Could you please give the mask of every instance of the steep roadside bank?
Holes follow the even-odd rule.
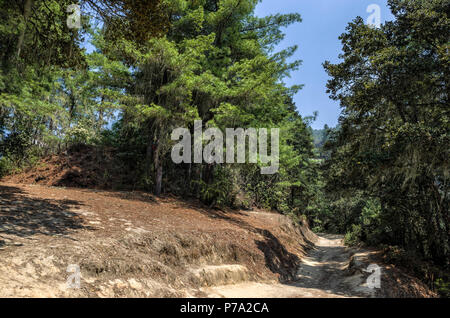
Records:
[[[345,297],[370,296],[359,290],[368,274],[362,272],[370,258],[364,259],[367,253],[351,250],[343,246],[340,237],[318,237],[310,231],[305,221],[296,226],[288,217],[265,211],[221,211],[208,209],[194,202],[170,198],[155,198],[147,193],[107,191],[0,183],[0,297]],[[399,295],[405,297],[428,297],[427,290],[413,278],[407,276],[401,283],[413,287]],[[81,275],[79,288],[70,288],[67,282],[78,267]],[[399,290],[390,274],[382,283],[394,290]],[[384,297],[396,295],[384,292],[376,296]]]
[[[343,237],[338,235],[322,234],[317,240],[315,245],[302,260],[294,279],[287,283],[271,282],[262,283],[258,282],[246,282],[234,285],[216,286],[204,290],[211,297],[244,298],[250,297],[263,298],[337,298],[362,297],[436,297],[435,293],[431,292],[425,285],[418,280],[405,274],[398,270],[381,262],[377,256],[380,252],[349,248],[343,244]],[[367,283],[367,279],[372,273],[366,271],[369,265],[379,266],[380,272],[380,288],[370,288]]]
[[[305,224],[295,225],[286,217],[275,213],[213,210],[205,208],[197,203],[168,197],[159,199],[145,193],[106,191],[0,183],[0,296],[101,297],[128,297],[132,296],[159,297],[206,296],[200,291],[201,287],[246,281],[277,280],[287,281],[293,278],[296,270],[308,248],[312,246],[315,236]],[[66,280],[72,274],[67,271],[69,265],[79,266],[81,273],[80,289],[67,288]]]

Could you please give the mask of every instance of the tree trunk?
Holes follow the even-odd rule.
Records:
[[[23,44],[26,30],[26,25],[29,18],[31,14],[32,2],[32,0],[26,0],[25,2],[23,14],[24,24],[25,24],[19,36],[17,48],[17,58],[19,58]]]
[[[162,163],[160,159],[160,155],[159,150],[160,147],[158,142],[157,144],[154,153],[154,158],[155,178],[155,188],[154,192],[156,196],[157,196],[161,195],[162,183],[162,178],[163,170]]]
[[[188,193],[191,191],[192,174],[192,163],[189,163],[188,166],[188,170],[187,175],[188,185],[185,189],[185,192]]]

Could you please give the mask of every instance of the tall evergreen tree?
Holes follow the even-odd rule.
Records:
[[[343,46],[342,63],[337,64],[325,63],[325,67],[331,78],[327,86],[332,98],[340,101],[342,108],[341,127],[334,140],[333,151],[329,164],[330,184],[334,189],[362,189],[366,195],[379,199],[381,206],[381,230],[379,234],[383,241],[417,251],[443,264],[448,264],[449,248],[448,236],[449,226],[449,142],[450,137],[449,114],[449,42],[450,26],[449,15],[450,7],[448,1],[435,0],[427,1],[410,1],[390,0],[389,4],[395,17],[394,21],[385,23],[380,29],[368,27],[360,17],[348,25],[346,33],[341,36]]]

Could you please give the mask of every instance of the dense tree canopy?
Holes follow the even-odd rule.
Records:
[[[304,121],[296,111],[292,96],[301,86],[285,87],[282,79],[300,65],[300,61],[288,62],[297,47],[274,53],[274,48],[284,37],[281,28],[301,20],[299,14],[275,15],[259,18],[253,14],[257,0],[191,1],[82,1],[83,8],[101,20],[100,28],[84,17],[81,30],[68,29],[65,23],[67,2],[59,1],[50,2],[26,0],[14,7],[3,3],[9,14],[1,36],[11,42],[2,48],[4,77],[16,74],[14,81],[8,81],[8,87],[3,86],[1,95],[4,167],[30,165],[42,155],[79,143],[114,146],[120,151],[127,168],[134,177],[133,186],[152,190],[157,194],[168,191],[197,196],[211,204],[233,204],[237,196],[245,203],[291,211],[295,205],[307,206],[311,194],[306,195],[310,180],[307,170],[316,168],[310,161],[312,154],[311,136]],[[280,171],[277,175],[262,176],[258,165],[174,164],[169,155],[174,142],[170,138],[171,132],[178,127],[193,129],[194,120],[202,120],[204,127],[230,128],[241,127],[268,128],[281,127]],[[83,53],[83,37],[90,39],[96,50],[90,54]],[[27,30],[25,38],[21,36],[13,12]],[[54,18],[44,21],[39,19],[39,11]],[[54,39],[44,35],[55,29]],[[21,47],[19,57],[13,47]]]
[[[415,250],[444,264],[448,264],[449,248],[448,236],[449,226],[449,148],[450,140],[449,109],[449,45],[450,23],[448,14],[450,9],[448,1],[404,1],[390,0],[389,4],[396,19],[385,24],[379,29],[366,26],[360,18],[353,21],[341,37],[343,45],[342,63],[336,64],[326,63],[325,67],[332,78],[327,84],[331,97],[340,101],[343,108],[339,131],[335,134],[331,146],[333,150],[328,166],[329,179],[328,184],[331,189],[351,194],[352,189],[362,190],[362,194],[375,200],[378,205],[380,225],[376,227],[377,239],[392,244],[396,244]]]

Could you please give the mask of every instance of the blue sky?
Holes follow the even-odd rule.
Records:
[[[288,85],[299,84],[305,84],[304,88],[296,94],[295,101],[299,112],[304,116],[311,116],[315,110],[319,113],[317,120],[311,125],[314,129],[322,129],[325,123],[333,127],[337,124],[340,111],[339,103],[330,99],[326,93],[326,84],[328,77],[321,64],[326,60],[333,62],[338,62],[338,56],[341,51],[341,44],[337,37],[345,31],[346,25],[357,16],[361,16],[366,20],[371,14],[366,12],[368,5],[377,4],[381,7],[381,22],[393,19],[385,0],[264,0],[256,7],[256,16],[264,16],[279,13],[290,13],[297,12],[301,14],[303,22],[298,24],[292,25],[285,29],[286,36],[283,42],[279,44],[279,50],[297,44],[299,48],[293,59],[301,59],[303,63],[299,70],[293,73],[291,78],[284,80]]]

